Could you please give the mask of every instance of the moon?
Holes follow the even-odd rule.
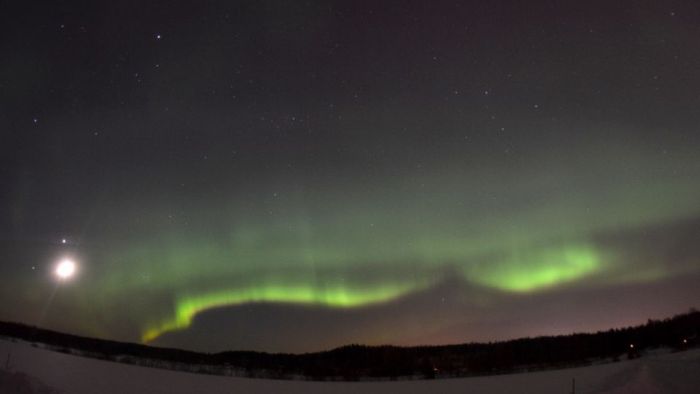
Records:
[[[71,278],[75,273],[76,269],[76,265],[74,261],[66,258],[60,261],[57,265],[55,271],[56,276],[60,279],[65,280]]]

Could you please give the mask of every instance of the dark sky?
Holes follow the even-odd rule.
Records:
[[[117,1],[7,1],[0,3],[0,293],[0,318],[86,335],[202,350],[246,349],[296,352],[325,349],[349,343],[437,344],[594,330],[639,323],[700,305],[700,4],[696,1],[382,1]],[[76,275],[61,280],[54,270],[66,258],[76,263]]]

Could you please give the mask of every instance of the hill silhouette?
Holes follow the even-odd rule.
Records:
[[[696,346],[700,327],[700,312],[692,309],[686,313],[662,320],[648,320],[646,324],[630,327],[597,332],[555,336],[547,336],[486,343],[470,343],[454,345],[404,347],[392,346],[368,346],[353,344],[328,351],[300,354],[270,353],[250,351],[229,351],[217,353],[203,353],[77,336],[11,322],[0,322],[0,335],[9,339],[26,341],[58,351],[89,357],[145,366],[223,375],[287,379],[291,378],[317,380],[346,380],[455,377],[508,373],[588,365],[593,363],[618,361],[623,358],[636,358],[651,349],[662,347],[681,350]]]

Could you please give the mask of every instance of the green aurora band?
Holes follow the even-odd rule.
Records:
[[[524,256],[519,256],[515,253],[509,260],[505,260],[501,263],[484,268],[477,267],[468,267],[465,271],[467,278],[474,278],[481,284],[507,291],[520,292],[526,292],[545,288],[560,284],[567,283],[582,278],[595,272],[601,268],[601,260],[594,248],[587,246],[573,245],[568,247],[537,250]]]
[[[142,337],[143,342],[150,342],[165,332],[188,328],[196,314],[213,308],[255,302],[278,302],[322,305],[331,307],[342,308],[356,307],[390,300],[398,297],[410,291],[416,291],[415,286],[405,285],[386,286],[359,291],[340,287],[328,288],[321,290],[313,287],[293,286],[288,286],[252,288],[218,293],[214,293],[185,298],[177,303],[175,318],[149,328],[145,331]]]
[[[104,310],[125,310],[143,342],[151,342],[167,332],[188,329],[197,315],[209,310],[252,303],[284,303],[342,308],[359,308],[393,301],[430,288],[457,275],[465,283],[485,291],[514,295],[562,290],[567,287],[653,281],[678,274],[677,269],[660,260],[641,261],[634,255],[625,255],[601,240],[612,234],[620,234],[696,216],[700,190],[697,183],[675,173],[685,163],[689,173],[700,172],[693,152],[678,150],[675,161],[653,162],[640,153],[625,158],[623,167],[617,157],[599,154],[597,163],[573,163],[563,170],[545,158],[520,169],[516,176],[504,171],[499,173],[465,172],[457,162],[451,168],[370,185],[358,193],[359,180],[347,180],[347,185],[335,181],[326,187],[308,187],[302,192],[285,183],[251,189],[245,196],[231,192],[221,194],[231,200],[218,200],[207,195],[178,204],[158,205],[159,198],[114,206],[115,217],[102,220],[109,242],[88,250],[91,264],[82,275],[80,291],[65,291],[62,296],[67,305],[79,305],[81,312],[100,317],[91,328],[93,336],[107,334],[120,315],[105,317]],[[137,217],[139,226],[135,233],[131,224]],[[640,175],[630,179],[627,168]]]
[[[436,282],[433,280],[425,280],[412,283],[384,283],[372,287],[354,288],[343,286],[318,287],[310,285],[279,285],[243,288],[183,297],[176,302],[174,318],[162,321],[147,328],[142,337],[142,342],[150,342],[166,332],[185,329],[190,326],[194,317],[199,313],[214,308],[256,302],[293,303],[319,305],[337,308],[346,308],[359,307],[393,300],[409,293],[425,289]],[[529,252],[523,261],[514,255],[510,261],[465,269],[465,278],[486,286],[506,291],[525,292],[563,284],[592,274],[600,268],[600,260],[592,248],[577,245],[561,248],[554,248]]]

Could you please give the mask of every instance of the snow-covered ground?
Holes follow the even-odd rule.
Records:
[[[310,382],[239,378],[196,374],[122,364],[70,355],[33,347],[26,343],[0,339],[0,392],[17,393],[43,393],[50,389],[63,393],[317,393],[458,393],[572,393],[572,379],[575,379],[575,393],[700,393],[700,349],[676,353],[661,353],[649,355],[635,360],[580,368],[495,376],[425,381],[371,382]]]

